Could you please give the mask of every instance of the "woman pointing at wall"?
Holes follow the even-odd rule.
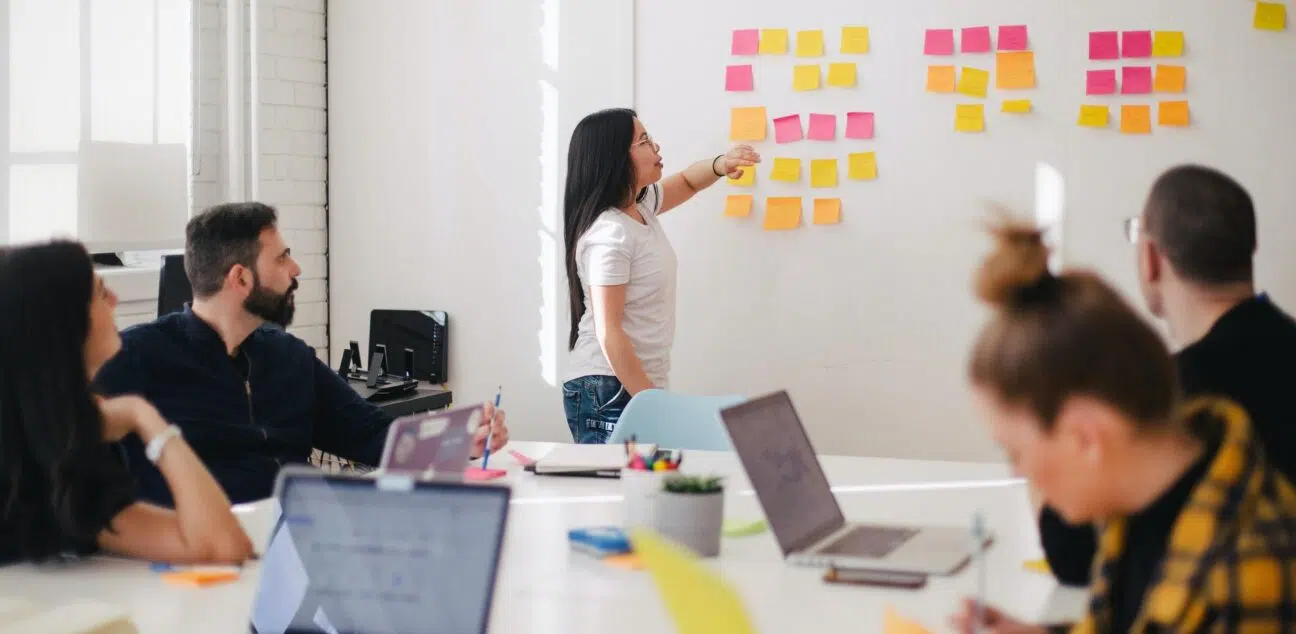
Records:
[[[683,171],[663,179],[660,149],[631,109],[607,109],[588,115],[576,126],[570,143],[564,205],[564,234],[571,317],[569,345],[572,354],[563,389],[565,413],[575,443],[605,443],[631,396],[648,388],[666,388],[675,326],[676,256],[657,217],[684,202],[725,175],[736,177],[761,159],[751,147],[739,144],[724,154],[696,162]]]

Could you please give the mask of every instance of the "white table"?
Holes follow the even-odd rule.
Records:
[[[506,451],[492,456],[491,467],[509,468],[514,497],[492,615],[491,632],[673,632],[667,614],[647,573],[615,569],[567,547],[568,528],[619,523],[621,515],[618,480],[536,476],[523,472]],[[828,456],[820,458],[848,518],[965,526],[976,509],[982,510],[997,538],[987,557],[991,602],[1020,617],[1037,622],[1072,619],[1083,611],[1085,592],[1060,588],[1050,577],[1023,570],[1022,562],[1040,555],[1025,489],[1001,465]],[[801,631],[878,631],[884,610],[891,605],[937,632],[949,631],[946,621],[959,599],[974,592],[974,576],[970,571],[948,578],[932,578],[923,590],[889,590],[822,583],[822,571],[784,564],[771,532],[749,537],[724,539],[721,555],[711,562],[740,591],[759,629],[765,633]],[[0,568],[0,596],[17,595],[51,603],[77,597],[94,597],[129,607],[143,633],[231,634],[245,632],[258,578],[256,565],[250,565],[238,582],[198,590],[167,585],[143,563],[104,557],[65,567],[20,565]],[[727,475],[726,517],[756,519],[763,516],[734,455],[688,451],[683,467],[686,472],[712,472]],[[271,501],[236,509],[253,539],[264,543],[268,536]],[[514,442],[510,447],[535,458],[544,455],[552,444]]]

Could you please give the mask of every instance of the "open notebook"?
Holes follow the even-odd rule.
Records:
[[[535,464],[526,468],[538,475],[555,475],[605,477],[619,477],[621,469],[627,465],[626,447],[622,444],[557,444],[551,451],[535,461]],[[657,447],[653,444],[640,443],[638,447],[641,452],[656,451]]]
[[[98,601],[88,600],[75,600],[53,605],[41,605],[25,599],[11,598],[0,598],[0,634],[138,634],[139,630],[135,626],[128,612],[122,607]]]

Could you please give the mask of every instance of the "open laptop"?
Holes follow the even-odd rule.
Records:
[[[971,529],[847,523],[835,498],[800,419],[786,391],[781,391],[720,410],[720,414],[780,547],[787,561],[800,565],[912,572],[937,575],[952,574],[967,561],[971,553]]]
[[[407,473],[424,476],[462,476],[470,461],[473,434],[484,421],[484,406],[479,404],[446,411],[437,411],[412,415],[400,418],[391,423],[379,466],[382,471],[388,473]]]
[[[281,469],[275,490],[282,509],[260,563],[260,580],[249,631],[255,634],[483,634],[487,633],[510,501],[510,488],[492,485],[418,479],[409,475],[363,476],[325,473],[311,468],[294,466]]]

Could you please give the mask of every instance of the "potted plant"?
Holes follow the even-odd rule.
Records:
[[[664,478],[662,491],[656,498],[656,508],[653,514],[657,530],[664,536],[693,550],[700,556],[707,557],[719,555],[724,512],[722,478],[715,476],[672,473]]]

